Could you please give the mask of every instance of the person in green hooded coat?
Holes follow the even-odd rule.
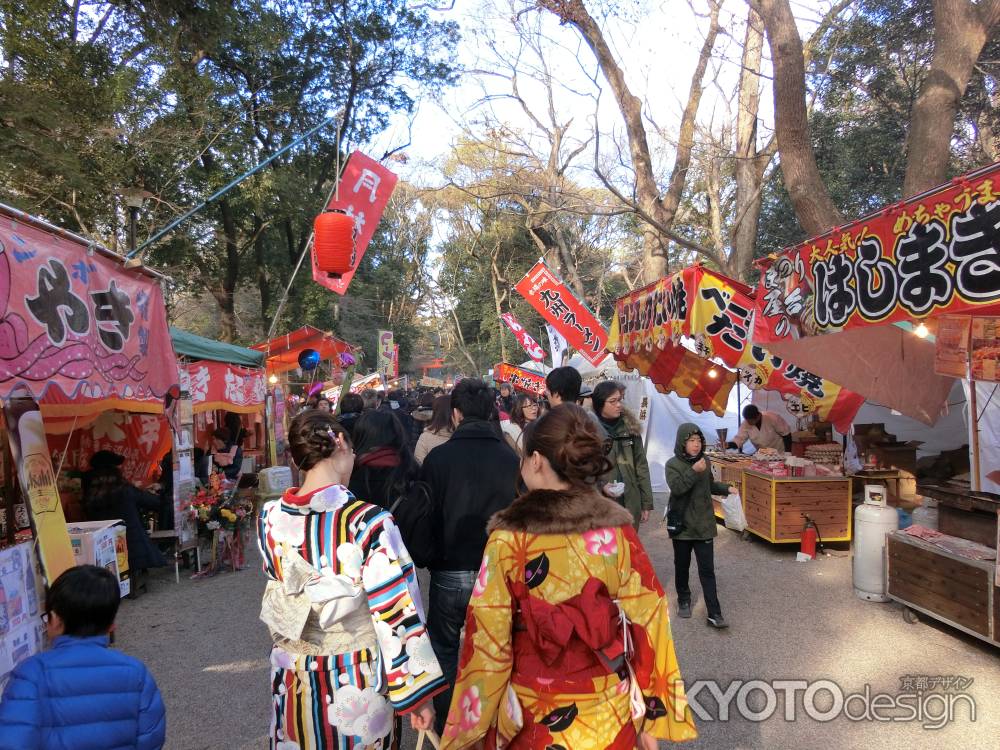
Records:
[[[625,387],[620,383],[613,381],[606,381],[597,385],[591,396],[595,416],[605,438],[611,441],[611,450],[608,457],[614,466],[604,480],[605,494],[611,497],[632,513],[635,528],[647,520],[650,512],[654,507],[649,468],[641,433],[641,427],[633,415],[624,408]],[[614,495],[607,485],[621,482],[625,486],[621,495]]]
[[[668,505],[668,527],[674,548],[675,582],[678,599],[678,615],[683,618],[691,618],[691,593],[689,585],[689,571],[692,552],[697,560],[699,577],[708,613],[708,624],[717,628],[729,627],[722,614],[717,592],[714,564],[714,538],[718,534],[711,495],[725,495],[739,492],[736,488],[713,480],[709,458],[704,455],[705,439],[698,426],[692,423],[683,423],[678,429],[675,445],[675,454],[666,464],[666,480],[671,493]]]

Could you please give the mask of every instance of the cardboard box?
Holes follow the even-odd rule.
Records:
[[[67,525],[76,565],[89,564],[107,568],[118,578],[121,596],[125,598],[130,592],[131,584],[127,559],[127,546],[125,540],[125,527],[120,520],[76,522]],[[124,561],[124,565],[120,565],[120,558]]]

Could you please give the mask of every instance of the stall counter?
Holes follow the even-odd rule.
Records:
[[[771,543],[799,543],[807,515],[815,524],[822,542],[839,542],[850,541],[852,537],[851,483],[849,478],[832,476],[803,478],[779,477],[753,470],[743,470],[742,496],[748,531]]]

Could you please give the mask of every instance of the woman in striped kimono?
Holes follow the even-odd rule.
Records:
[[[258,523],[258,540],[268,580],[260,615],[274,639],[271,654],[273,706],[270,747],[276,750],[314,750],[368,748],[383,750],[398,746],[397,715],[409,714],[412,727],[425,730],[433,725],[432,697],[446,686],[427,635],[414,567],[389,512],[358,500],[346,489],[355,458],[348,435],[329,413],[311,409],[295,418],[288,434],[293,461],[305,475],[302,487],[289,489],[282,498],[264,505]]]

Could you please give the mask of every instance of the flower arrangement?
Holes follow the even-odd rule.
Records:
[[[234,483],[227,482],[221,473],[214,473],[209,480],[209,484],[198,489],[186,504],[185,509],[198,526],[199,533],[205,536],[209,536],[219,529],[233,533],[238,533],[245,518],[252,513],[252,505],[250,501],[239,497]]]

